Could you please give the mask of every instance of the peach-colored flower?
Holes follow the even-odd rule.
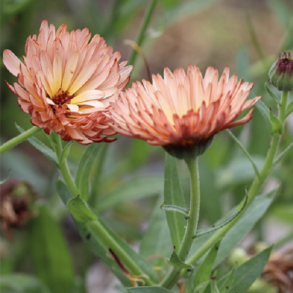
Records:
[[[65,140],[75,140],[83,144],[104,141],[110,142],[115,139],[107,137],[116,133],[111,127],[112,121],[103,113],[107,113],[110,103],[118,97],[117,92],[125,88],[128,82],[132,66],[126,66],[127,62],[118,63],[121,57],[120,52],[113,53],[113,48],[108,46],[100,35],[95,35],[89,43],[91,36],[87,28],[70,32],[67,31],[67,26],[63,24],[55,31],[54,25],[48,26],[47,21],[43,21],[38,36],[28,37],[25,47],[26,56],[23,56],[24,65],[10,50],[4,50],[3,57],[3,62],[6,67],[19,81],[12,86],[7,84],[11,91],[18,95],[18,103],[24,112],[31,114],[31,123],[43,129],[49,134],[54,130]]]
[[[253,109],[242,119],[234,121],[241,113],[256,103],[262,97],[246,100],[254,84],[247,82],[243,83],[242,79],[238,82],[236,73],[229,79],[229,70],[227,66],[219,80],[218,70],[208,66],[204,79],[198,67],[189,65],[187,75],[182,67],[172,72],[166,67],[164,71],[164,79],[159,74],[152,77],[152,84],[145,80],[133,83],[132,87],[121,93],[119,100],[113,103],[110,113],[115,123],[113,127],[120,134],[145,140],[152,145],[160,145],[166,148],[192,148],[196,145],[204,144],[215,134],[222,130],[246,123],[252,118]]]

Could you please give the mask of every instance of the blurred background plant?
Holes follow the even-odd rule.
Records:
[[[269,68],[280,52],[293,50],[293,2],[289,0],[211,0],[201,1],[159,0],[141,45],[147,60],[151,73],[161,73],[166,65],[172,70],[179,67],[186,69],[188,64],[196,64],[204,71],[209,64],[222,71],[227,64],[242,79],[255,82],[254,94],[263,96],[262,101],[275,112],[276,108],[274,100],[263,90]],[[21,180],[33,188],[36,213],[26,221],[26,225],[9,228],[10,238],[2,227],[0,249],[2,279],[0,286],[6,292],[73,292],[71,288],[75,287],[76,292],[115,292],[115,280],[108,270],[82,242],[71,217],[55,192],[57,172],[53,164],[27,142],[1,156],[1,179],[5,179],[11,169],[10,180]],[[89,202],[93,209],[103,215],[103,219],[132,245],[138,249],[148,226],[153,222],[165,221],[158,213],[156,208],[152,217],[152,211],[163,192],[164,153],[162,148],[150,146],[143,141],[119,137],[118,141],[108,145],[104,144],[90,171],[91,183]],[[1,50],[10,49],[19,57],[23,55],[25,41],[28,36],[37,33],[42,20],[46,19],[57,27],[63,23],[67,24],[69,30],[88,27],[92,35],[99,34],[106,39],[107,43],[122,53],[122,60],[128,60],[132,49],[123,41],[136,39],[148,1],[144,0],[69,0],[65,1],[1,0]],[[226,132],[221,132],[216,138],[209,150],[200,158],[201,186],[202,192],[200,226],[205,227],[213,224],[243,198],[243,190],[255,176],[253,168]],[[292,216],[293,212],[292,196],[293,152],[292,148],[282,163],[278,165],[263,190],[269,190],[283,182],[278,197],[242,244],[247,247],[256,242],[276,243],[274,249],[280,249],[293,238]],[[1,143],[18,134],[14,121],[24,129],[30,128],[29,116],[22,112],[16,102],[16,98],[5,85],[5,79],[11,84],[15,81],[1,63]],[[233,131],[250,152],[258,166],[262,165],[269,143],[270,131],[266,126],[260,111],[255,110],[254,117],[250,123]],[[71,170],[76,170],[85,147],[75,142],[71,147],[69,161]],[[143,61],[137,56],[131,80],[148,78]],[[280,152],[293,141],[293,120],[289,118]],[[187,171],[184,165],[179,162],[178,167],[186,198],[189,187]],[[143,240],[142,249],[147,258],[150,244]],[[42,132],[35,136],[44,143],[49,143]],[[157,242],[162,246],[168,242],[168,231],[165,231],[166,242]],[[173,247],[166,247],[166,256],[170,256]],[[1,198],[5,196],[5,189],[2,185]],[[60,275],[60,265],[63,269]]]

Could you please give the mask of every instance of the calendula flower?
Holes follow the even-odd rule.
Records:
[[[125,88],[128,82],[132,66],[126,66],[127,62],[118,63],[121,57],[120,51],[113,53],[113,48],[107,46],[104,39],[97,35],[92,38],[87,28],[79,30],[68,32],[65,24],[61,25],[56,32],[54,25],[48,26],[47,21],[42,21],[39,34],[28,37],[25,47],[26,54],[23,58],[24,64],[9,50],[4,50],[3,57],[3,62],[6,67],[19,81],[12,86],[7,84],[11,91],[18,96],[18,103],[23,111],[32,115],[31,123],[43,129],[49,135],[54,129],[65,140],[75,140],[83,144],[104,141],[109,142],[115,139],[107,137],[116,133],[111,126],[112,122],[104,113],[108,113],[109,103],[117,98],[117,92]]]
[[[256,103],[262,97],[246,100],[254,83],[238,81],[236,73],[229,79],[229,70],[227,66],[220,78],[217,70],[209,66],[204,77],[198,67],[189,65],[187,75],[182,67],[172,72],[166,67],[164,71],[164,79],[159,75],[153,75],[151,83],[145,80],[133,83],[132,87],[121,93],[119,100],[113,103],[110,113],[115,123],[114,128],[119,133],[127,136],[146,140],[149,144],[162,146],[171,154],[179,158],[193,157],[201,154],[207,147],[215,134],[222,130],[246,123],[252,118],[253,109],[241,119],[234,121],[241,113]]]

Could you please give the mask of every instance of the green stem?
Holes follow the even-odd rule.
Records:
[[[248,195],[248,201],[242,213],[224,227],[220,229],[207,240],[204,245],[199,248],[191,257],[186,260],[186,264],[193,264],[197,262],[211,247],[213,247],[218,240],[223,237],[236,222],[243,213],[250,205],[258,193],[262,185],[267,177],[270,173],[273,166],[274,159],[277,151],[280,140],[280,136],[278,134],[274,134],[271,141],[270,147],[267,154],[263,167],[260,173],[260,177],[255,177],[255,178],[249,190]],[[286,117],[286,110],[287,106],[288,92],[282,92],[281,104],[279,106],[279,113],[278,118],[284,125]],[[177,281],[176,274],[173,277],[173,281],[170,277],[168,280],[165,280],[169,274],[169,272],[166,277],[161,284],[166,285],[171,289]],[[182,277],[186,276],[187,270],[183,270],[180,275]]]
[[[59,163],[59,168],[65,182],[70,191],[72,196],[75,197],[79,195],[80,194],[75,184],[68,168],[67,162],[66,160],[62,160],[62,153],[63,149],[62,148],[61,139],[59,135],[54,137],[55,145],[55,149],[56,153]]]
[[[185,260],[188,254],[193,241],[193,237],[196,233],[198,222],[199,217],[200,199],[200,189],[198,167],[198,158],[194,159],[189,159],[185,161],[188,167],[190,175],[191,192],[190,195],[190,211],[186,229],[182,243],[178,253],[179,258],[183,261]],[[160,284],[160,286],[167,288],[172,288],[177,275],[180,273],[180,269],[172,267],[167,274]]]
[[[41,128],[34,126],[33,127],[29,129],[21,134],[17,136],[3,144],[0,148],[0,155],[16,146],[17,145],[23,142],[41,130]]]
[[[155,7],[157,3],[157,0],[150,0],[145,14],[143,22],[140,28],[139,33],[136,39],[136,43],[140,48],[144,40],[146,30],[148,26]],[[136,59],[137,53],[134,49],[133,49],[129,58],[128,64],[133,65],[134,65]]]
[[[89,230],[95,237],[97,241],[101,241],[109,248],[113,249],[113,250],[121,260],[124,265],[128,268],[132,274],[139,275],[146,275],[139,266],[115,240],[108,232],[103,225],[101,220],[97,215],[97,220],[92,222],[88,222],[87,226]],[[69,189],[72,196],[75,197],[79,195],[79,191],[75,184],[75,183],[71,175],[67,165],[66,160],[62,160],[62,150],[63,152],[60,135],[56,136],[53,136],[54,146],[58,160],[59,164],[59,168],[62,175],[66,184]],[[155,283],[150,279],[145,279],[146,285],[152,285]]]

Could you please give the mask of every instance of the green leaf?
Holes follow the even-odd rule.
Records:
[[[277,18],[280,24],[285,28],[287,28],[290,22],[290,20],[292,17],[292,7],[290,6],[290,2],[288,2],[281,0],[269,0],[265,2],[269,7],[271,11]]]
[[[124,274],[118,265],[118,264],[108,257],[108,250],[103,247],[97,240],[97,239],[93,237],[88,229],[84,223],[76,222],[76,226],[84,242],[94,254],[100,258],[107,266],[120,281],[124,286],[130,286],[131,284],[128,278]],[[56,183],[56,187],[57,191],[61,198],[65,206],[68,201],[72,199],[71,194],[67,187],[65,183],[58,179]]]
[[[189,209],[173,205],[167,205],[164,203],[159,207],[163,210],[173,212],[177,212],[182,214],[186,216],[187,217],[189,217]]]
[[[6,178],[1,181],[0,180],[0,185],[4,184],[6,182],[9,180],[11,174],[11,170],[9,170],[9,172]]]
[[[83,223],[87,223],[88,222],[97,220],[97,216],[91,211],[86,202],[85,202],[78,196],[76,197],[71,199],[67,202],[67,206],[70,212],[76,221]]]
[[[282,135],[284,130],[283,128],[283,124],[281,122],[272,112],[271,110],[270,112],[270,119],[272,124],[272,128],[271,133],[274,134],[276,133]]]
[[[46,157],[50,160],[58,167],[58,162],[57,157],[53,150],[48,147],[40,141],[34,137],[31,137],[27,139],[30,143],[32,145],[38,150]],[[15,123],[16,128],[18,129],[20,133],[23,133],[24,131],[22,128]]]
[[[120,184],[112,191],[105,196],[100,199],[97,204],[97,209],[99,212],[103,212],[108,209],[115,207],[124,202],[135,199],[139,199],[150,195],[159,194],[163,194],[163,177],[160,175],[143,175],[145,176],[137,177],[133,178],[124,183]]]
[[[199,267],[195,273],[195,278],[193,275],[194,280],[193,281],[193,286],[197,292],[198,289],[200,291],[198,292],[203,292],[208,284],[211,276],[211,273],[218,251],[221,240],[219,240],[210,250],[206,257]],[[205,286],[199,286],[204,283],[206,283]]]
[[[75,216],[75,218],[81,220],[84,225],[86,234],[86,239],[94,238],[108,254],[109,247],[109,242],[105,242],[100,236],[99,231],[102,231],[97,229],[98,226],[102,226],[105,232],[108,239],[112,238],[112,243],[114,242],[122,248],[145,274],[149,276],[154,282],[158,281],[157,275],[150,265],[143,257],[138,254],[114,232],[100,219],[97,222],[97,217],[90,210],[84,201],[83,202],[81,198],[77,197],[68,201],[68,207]],[[64,185],[61,190],[61,196],[64,200],[68,198],[68,190],[65,194],[65,190]],[[71,203],[75,203],[73,207]],[[81,209],[81,213],[77,212]],[[58,183],[60,184],[60,180]]]
[[[158,287],[157,286],[145,287],[142,286],[140,287],[127,288],[127,290],[131,293],[171,293],[173,292],[164,288]]]
[[[219,285],[219,289],[221,293],[226,293],[229,288],[230,288],[234,281],[235,271],[235,267],[233,267],[233,269],[226,275],[226,279],[224,283],[223,281],[220,287]]]
[[[236,268],[235,272],[234,281],[230,288],[225,292],[230,293],[236,293],[234,292],[242,293],[246,293],[249,288],[252,284],[258,277],[261,273],[264,267],[267,262],[271,252],[272,248],[273,247],[269,247],[247,261],[237,268]],[[221,284],[223,279],[223,283],[226,280],[225,275],[219,282],[219,284]]]
[[[228,129],[227,128],[227,132],[233,139],[242,151],[249,160],[251,163],[255,172],[256,176],[260,179],[259,171],[254,161],[253,160],[253,159],[245,148],[235,135]]]
[[[166,257],[170,255],[173,249],[170,234],[168,229],[168,225],[166,219],[166,213],[160,209],[160,204],[163,199],[163,195],[159,195],[158,199],[152,215],[148,229],[143,236],[140,248],[140,253],[144,258],[148,257],[152,255],[161,255]],[[161,259],[157,259],[156,262],[154,259],[154,265],[157,265],[157,263],[161,262]]]
[[[61,155],[61,159],[60,161],[62,162],[67,159],[67,156],[68,158],[70,152],[71,146],[74,141],[71,141],[65,145],[62,151]]]
[[[248,200],[248,195],[246,190],[246,195],[243,204],[240,209],[231,216],[221,222],[213,227],[205,229],[201,229],[197,231],[195,236],[192,238],[196,238],[201,236],[212,232],[219,229],[224,226],[226,225],[239,215],[244,209],[246,205]]]
[[[182,269],[192,269],[193,267],[192,265],[184,263],[179,257],[177,253],[176,254],[176,250],[173,250],[173,251],[171,255],[170,259],[167,259],[168,264],[169,264],[174,267]]]
[[[266,124],[269,130],[272,132],[273,128],[270,117],[270,110],[260,99],[255,105],[258,110],[262,116],[265,121]]]
[[[20,273],[15,273],[13,274],[12,274],[1,276],[0,283],[0,289],[2,293],[6,292],[17,293],[50,293],[49,289],[39,280],[36,278],[32,276],[27,275]]]
[[[38,217],[32,220],[31,224],[30,239],[30,250],[35,270],[37,275],[50,289],[53,293],[63,293],[70,292],[74,285],[74,279],[73,264],[69,250],[63,235],[58,225],[45,207],[39,207]]]
[[[288,104],[287,108],[286,115],[287,118],[293,111],[293,101],[292,101]]]
[[[278,156],[274,161],[273,166],[277,165],[286,155],[291,149],[293,146],[293,141],[282,153],[278,155]]]
[[[228,232],[222,240],[215,264],[215,267],[224,260],[228,256],[231,251],[244,237],[254,226],[257,222],[265,213],[271,204],[278,193],[279,187],[272,191],[263,195],[257,196],[241,217],[236,223]]]
[[[212,279],[211,282],[211,293],[220,293],[217,285],[216,279]]]
[[[95,159],[98,155],[101,148],[101,144],[97,144],[93,143],[87,147],[80,161],[77,172],[76,179],[75,181],[78,189],[80,191],[80,195],[83,200],[87,200],[89,193],[89,177],[93,163],[94,163]]]
[[[179,206],[183,207],[185,205],[184,198],[181,187],[177,170],[176,162],[175,158],[166,153],[165,162],[165,169],[164,192],[164,200],[167,205],[172,205]],[[184,216],[176,212],[167,212],[166,215],[169,228],[173,245],[178,252],[184,235],[186,223]]]
[[[268,93],[277,103],[278,104],[280,104],[281,99],[273,92],[274,91],[270,89],[268,82],[265,82],[265,88]]]

